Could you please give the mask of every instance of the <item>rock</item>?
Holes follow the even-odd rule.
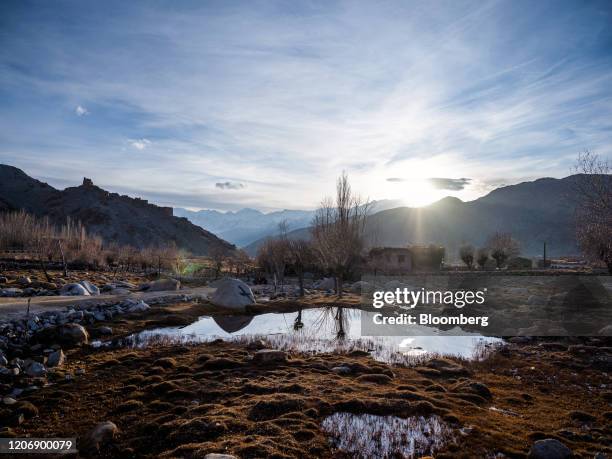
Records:
[[[80,285],[91,295],[100,295],[100,292],[99,288],[90,282],[86,280],[84,280],[79,282],[79,286]]]
[[[76,375],[84,375],[86,372],[84,368],[77,368],[75,372]]]
[[[89,343],[89,335],[83,326],[74,323],[70,323],[64,325],[59,328],[59,337],[61,341],[70,345],[77,346]]]
[[[607,325],[598,331],[599,336],[600,335],[607,336],[612,336],[612,325]]]
[[[9,397],[8,396],[3,398],[3,404],[8,405],[8,406],[16,404],[17,402],[18,401],[11,397]]]
[[[572,451],[562,443],[555,439],[544,439],[535,442],[532,446],[528,454],[528,459],[570,459],[572,456]]]
[[[23,290],[19,288],[8,288],[0,290],[0,297],[17,297],[22,296],[23,292]]]
[[[145,312],[149,310],[150,306],[143,301],[139,302],[135,304],[130,304],[132,305],[128,306],[127,311],[132,313],[137,312]]]
[[[246,347],[247,350],[255,351],[260,350],[266,348],[266,345],[263,340],[259,339],[250,342]]]
[[[29,278],[31,277],[23,276],[17,279],[17,283],[21,285],[28,285],[32,283],[32,280]]]
[[[91,296],[88,290],[82,285],[78,283],[65,284],[60,290],[59,294],[63,296]]]
[[[106,421],[97,424],[85,437],[83,440],[83,450],[87,451],[98,450],[101,445],[114,440],[119,431],[118,427],[112,421]]]
[[[226,454],[213,453],[209,453],[204,456],[204,459],[238,459],[237,456]]]
[[[65,355],[61,349],[51,353],[48,357],[47,364],[50,367],[58,367],[63,365],[65,360]]]
[[[45,375],[47,371],[45,367],[42,363],[33,361],[26,367],[25,371],[28,376],[33,377],[40,377]]]
[[[287,362],[287,355],[284,351],[264,349],[258,351],[254,354],[253,361],[262,363],[281,362]]]
[[[364,281],[357,281],[350,287],[350,291],[354,293],[357,293],[368,292],[372,290],[372,286],[373,285],[368,282]]]
[[[8,365],[8,361],[4,355],[2,354],[0,354],[0,366],[4,366]]]
[[[0,283],[5,284],[9,281],[8,280],[5,276],[0,276]]]
[[[240,280],[231,278],[225,278],[220,281],[216,290],[211,299],[211,302],[215,305],[228,308],[244,310],[246,306],[254,304],[255,300],[253,293],[248,285]]]
[[[103,327],[99,327],[97,330],[100,335],[112,335],[113,331],[111,327],[105,326],[101,326]]]
[[[22,401],[17,404],[15,412],[19,414],[23,414],[25,418],[29,419],[38,416],[39,412],[37,407],[31,403],[26,401]]]
[[[334,278],[330,277],[329,278],[325,278],[318,281],[313,285],[313,288],[319,290],[335,290],[336,286],[336,282]]]
[[[173,279],[169,278],[167,279],[161,279],[149,282],[141,285],[139,289],[143,291],[169,291],[176,290],[180,289],[180,281]]]

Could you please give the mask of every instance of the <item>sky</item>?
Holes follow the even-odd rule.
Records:
[[[336,177],[345,170],[356,192],[368,199],[400,199],[408,205],[424,205],[449,194],[470,201],[500,186],[545,177],[567,177],[578,152],[588,149],[608,158],[612,153],[612,2],[608,1],[332,1],[43,1],[5,0],[0,3],[0,163],[13,165],[58,188],[78,185],[85,175],[106,189],[148,199],[159,204],[198,209],[236,210],[247,206],[262,210],[315,208],[324,196],[333,193]]]

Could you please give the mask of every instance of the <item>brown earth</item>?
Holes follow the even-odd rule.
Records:
[[[121,429],[115,441],[103,445],[100,450],[82,454],[103,457],[203,457],[210,452],[229,453],[241,457],[346,457],[342,452],[333,450],[319,425],[324,417],[336,412],[405,416],[438,414],[456,430],[455,439],[435,457],[491,457],[497,452],[509,457],[525,457],[533,441],[544,438],[557,438],[581,457],[592,457],[600,451],[610,454],[612,408],[609,371],[610,343],[595,339],[546,340],[550,343],[510,344],[479,362],[437,358],[419,367],[390,367],[358,352],[352,355],[291,355],[288,361],[264,365],[250,360],[254,352],[243,344],[219,341],[207,344],[168,346],[145,349],[78,349],[69,352],[66,366],[49,377],[53,383],[22,399],[36,407],[25,406],[26,421],[3,432],[1,436],[74,437],[81,439],[99,422],[111,420]],[[183,303],[154,308],[146,316],[125,317],[111,324],[117,334],[125,334],[138,329],[189,323],[210,310],[210,305]],[[331,368],[345,364],[353,370],[347,375],[337,375]],[[5,407],[0,418],[11,419],[18,407]],[[65,380],[66,372],[74,375],[73,380]],[[77,375],[77,367],[86,371]]]

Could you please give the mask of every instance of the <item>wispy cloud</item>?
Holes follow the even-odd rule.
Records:
[[[80,116],[84,116],[89,114],[89,111],[84,107],[80,105],[77,105],[75,109],[75,114],[80,117]]]
[[[436,189],[445,190],[458,191],[463,189],[471,183],[471,179],[467,178],[461,178],[457,179],[449,178],[429,178],[428,180],[431,185]]]
[[[133,139],[129,140],[129,144],[134,148],[138,150],[142,150],[146,149],[150,144],[151,146],[151,141],[145,138],[140,138],[142,139]]]
[[[219,189],[237,190],[240,189],[244,188],[246,186],[242,183],[225,181],[227,182],[219,182],[215,183],[215,187]]]

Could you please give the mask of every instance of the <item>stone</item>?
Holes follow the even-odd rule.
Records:
[[[139,290],[146,291],[172,291],[180,289],[180,281],[170,278],[166,279],[161,279],[149,282],[141,285]]]
[[[100,335],[112,335],[113,331],[111,327],[105,326],[101,326],[103,327],[99,327],[97,330]]]
[[[35,362],[31,362],[26,368],[25,371],[28,376],[33,377],[40,377],[45,375],[47,371],[45,367],[42,363],[33,361]]]
[[[32,283],[32,280],[29,278],[31,277],[23,276],[17,279],[17,283],[21,285],[28,285]]]
[[[18,401],[11,397],[9,397],[8,396],[3,398],[3,403],[8,406],[16,404],[17,402]]]
[[[78,283],[65,284],[60,290],[59,294],[63,296],[91,296],[88,290],[82,285]]]
[[[227,454],[213,453],[209,453],[204,456],[204,459],[238,459],[237,456]]]
[[[64,325],[60,327],[59,332],[59,337],[61,341],[70,345],[77,346],[89,343],[89,335],[83,326],[74,323],[70,323]]]
[[[216,290],[212,296],[211,301],[214,305],[233,309],[244,310],[246,306],[255,304],[255,298],[251,289],[247,284],[240,280],[232,278],[224,278],[219,282]]]
[[[92,296],[96,295],[100,295],[100,291],[99,288],[90,282],[86,280],[84,280],[77,283],[80,285]]]
[[[570,459],[572,456],[572,452],[569,448],[559,441],[555,439],[545,439],[534,442],[528,454],[528,459]]]
[[[48,367],[58,367],[63,365],[65,361],[65,355],[61,349],[60,350],[52,352],[48,357],[47,364]]]
[[[127,310],[132,313],[137,312],[145,312],[149,310],[150,306],[146,303],[144,301],[140,301],[140,302],[130,305]]]
[[[287,362],[287,355],[284,351],[264,349],[258,351],[254,354],[253,361],[263,363],[270,363]]]
[[[604,336],[612,336],[612,325],[607,325],[598,331],[598,334]]]
[[[336,283],[334,278],[332,277],[328,277],[330,278],[325,278],[318,281],[313,285],[314,289],[321,290],[335,290],[336,286]]]
[[[0,297],[17,297],[22,296],[23,292],[23,290],[19,288],[13,288],[8,288],[0,290]]]
[[[85,437],[83,440],[83,450],[88,451],[99,450],[100,445],[107,443],[115,439],[119,431],[118,427],[112,421],[106,421],[97,424]]]
[[[350,291],[353,293],[357,293],[358,294],[364,292],[368,292],[372,290],[372,286],[373,285],[368,282],[364,281],[357,281],[350,287]]]

